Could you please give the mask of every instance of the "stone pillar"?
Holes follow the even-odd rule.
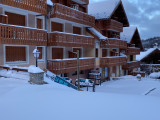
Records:
[[[40,84],[38,85],[42,84],[46,84],[46,82],[44,80],[44,71],[42,70],[38,67],[34,66],[30,66],[28,69],[29,75],[30,73],[30,78],[29,82],[32,84]]]

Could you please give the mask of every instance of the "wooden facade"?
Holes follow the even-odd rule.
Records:
[[[55,3],[53,8],[50,13],[50,18],[58,18],[74,22],[90,26],[93,26],[94,28],[95,24],[95,18],[92,16],[88,15],[88,14],[74,9],[63,5],[58,3]]]
[[[136,55],[140,54],[140,49],[139,48],[129,47],[128,46],[126,53],[126,55]]]
[[[125,56],[124,57],[120,56],[113,56],[115,57],[111,56],[113,57],[106,57],[100,58],[100,67],[111,67],[115,66],[122,65],[126,64],[127,60]]]
[[[109,38],[108,40],[104,41],[101,42],[101,48],[117,48],[126,49],[127,47],[127,42],[122,40],[113,38]]]
[[[129,70],[133,70],[132,69],[140,67],[140,61],[130,61],[132,62],[127,62],[127,64],[125,65],[123,65],[123,69]]]
[[[25,27],[17,26],[13,25],[1,24],[0,22],[0,32],[1,30],[0,37],[0,44],[6,44],[23,45],[33,45],[46,46],[47,44],[47,32],[43,30],[41,30]]]
[[[48,36],[48,46],[60,46],[75,47],[94,47],[94,38],[92,37],[80,35],[73,34],[69,34],[61,32],[51,32],[53,33],[49,33]]]
[[[0,4],[2,4],[18,8],[26,10],[35,12],[40,13],[46,15],[47,13],[47,5],[46,0],[0,0]]]
[[[48,60],[48,69],[52,72],[56,74],[70,73],[73,72],[77,71],[77,59],[73,59],[74,58],[70,59],[65,59],[59,60],[61,59],[57,60]],[[94,58],[80,58],[80,67],[79,65],[80,70],[86,70],[93,69],[94,68],[94,64],[95,60]]]
[[[119,32],[123,32],[123,24],[115,20],[111,19],[106,19],[108,20],[96,20],[96,27],[101,30],[115,31]]]

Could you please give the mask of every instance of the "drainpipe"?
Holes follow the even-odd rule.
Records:
[[[46,48],[45,52],[46,50],[45,62],[46,60],[46,65],[45,66],[47,70],[47,62],[48,64],[47,60],[48,56],[47,58],[48,54],[47,50],[48,46],[44,47]],[[45,30],[47,30],[47,15],[45,15]],[[47,35],[47,45],[48,43],[48,33]]]

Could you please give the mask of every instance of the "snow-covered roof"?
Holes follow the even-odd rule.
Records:
[[[89,4],[88,9],[88,13],[93,16],[95,16],[96,19],[110,18],[110,17],[114,11],[115,9],[119,4],[121,0],[106,0],[102,2],[100,2]]]
[[[94,28],[88,28],[91,32],[101,40],[105,40],[108,39],[108,38],[104,36],[98,31]]]
[[[140,55],[136,55],[136,60],[141,61],[143,59],[156,50],[158,49],[156,48],[152,48],[148,49],[148,50],[144,52],[140,52]]]
[[[123,27],[123,32],[120,33],[120,38],[123,40],[128,41],[126,42],[130,43],[133,36],[134,35],[137,28],[133,26],[131,27]]]
[[[51,0],[47,0],[47,5],[53,6],[53,2]]]

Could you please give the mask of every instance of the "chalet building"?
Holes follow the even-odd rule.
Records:
[[[38,61],[39,61],[39,66],[42,68],[46,67],[45,66],[45,49],[47,45],[47,32],[45,29],[45,15],[47,15],[47,7],[46,0],[27,0],[23,1],[23,0],[19,1],[11,0],[1,0],[0,3],[0,65],[4,65],[6,64],[20,66],[27,66],[35,64],[35,60],[32,51],[36,48],[38,48],[41,53],[41,54]]]
[[[66,77],[69,77],[75,80],[77,77],[77,50],[79,50],[80,62],[80,77],[83,78],[87,78],[89,73],[91,69],[94,69],[95,61],[95,57],[90,54],[93,50],[94,52],[95,41],[93,37],[89,36],[86,35],[86,28],[93,27],[95,26],[95,18],[92,16],[88,14],[88,8],[89,0],[52,0],[54,6],[50,5],[48,5],[48,16],[49,18],[47,22],[48,36],[47,60],[48,64],[48,69],[56,74]]]
[[[126,74],[126,70],[130,68],[126,67],[122,67],[129,63],[126,62],[134,61],[134,55],[139,54],[140,49],[143,49],[137,28],[131,35],[130,41],[126,38],[122,38],[126,35],[121,35],[120,32],[126,33],[125,28],[129,27],[129,23],[121,0],[107,0],[107,1],[89,5],[89,0],[27,0],[23,1],[7,0],[1,0],[0,3],[0,65],[4,65],[6,64],[10,65],[23,66],[21,67],[33,65],[35,64],[35,59],[32,52],[36,48],[41,52],[38,62],[39,67],[48,69],[55,74],[60,75],[65,77],[69,77],[75,80],[77,76],[77,51],[79,51],[80,59],[80,78],[88,78],[88,73],[97,68],[102,75],[103,79],[116,76],[117,77]]]
[[[136,59],[136,55],[139,55],[141,50],[142,52],[143,50],[143,48],[140,36],[137,28],[135,27],[125,27],[124,26],[123,31],[120,35],[121,39],[125,40],[127,43],[127,48],[126,50],[122,50],[123,53],[127,55],[127,64],[126,64],[122,66],[124,74],[124,75],[133,73],[133,72],[138,70],[136,69],[140,67],[140,61],[137,61]]]
[[[153,48],[149,48],[148,50],[140,52],[140,54],[136,56],[136,60],[139,60],[141,62],[141,66],[139,67],[141,67],[141,71],[143,71],[147,74],[149,75],[149,74],[153,72],[157,72],[160,71],[160,49],[157,47]]]
[[[105,79],[111,77],[123,75],[122,70],[122,66],[126,64],[127,62],[127,56],[120,52],[123,50],[126,50],[127,48],[127,42],[123,39],[120,38],[120,33],[123,32],[123,27],[128,27],[129,25],[129,23],[121,0],[106,0],[108,1],[101,2],[94,4],[90,4],[89,7],[89,14],[95,16],[96,19],[95,22],[96,29],[104,36],[108,38],[109,39],[105,40],[96,39],[96,57],[97,55],[96,62],[97,67],[102,74],[102,77]],[[92,35],[94,35],[90,33],[92,32],[88,32]]]

